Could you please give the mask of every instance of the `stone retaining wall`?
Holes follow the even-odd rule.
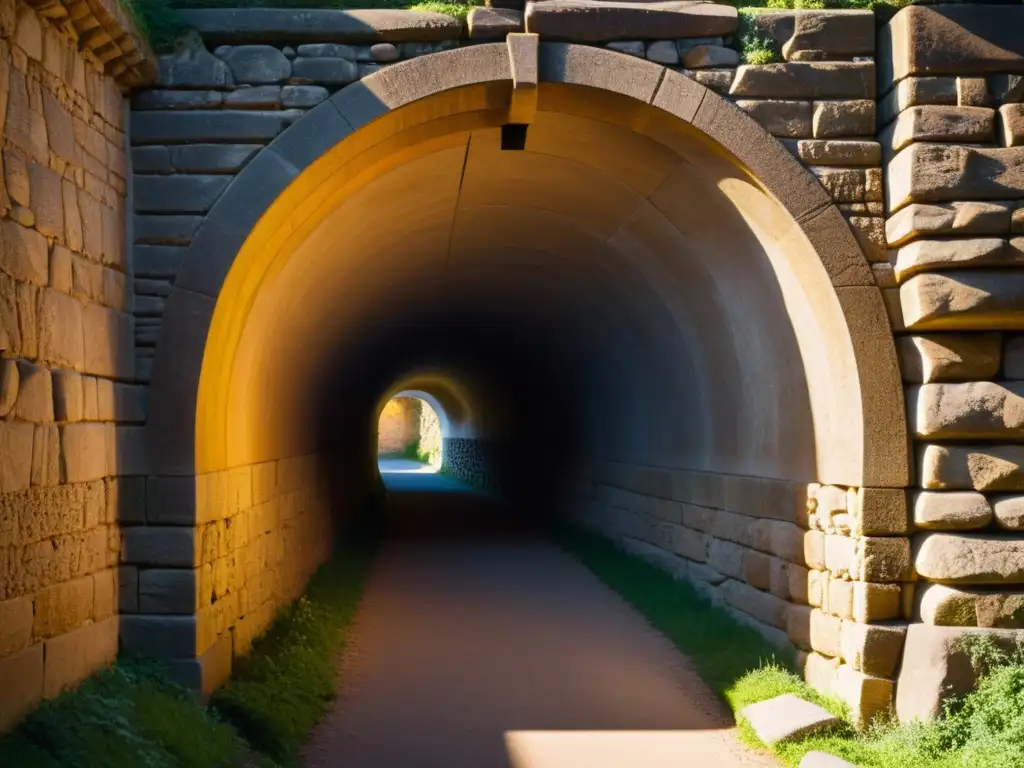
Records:
[[[0,1],[0,128],[2,164],[0,179],[0,731],[12,724],[26,709],[84,678],[116,655],[118,646],[119,564],[121,545],[118,521],[132,508],[118,478],[126,461],[127,440],[146,416],[146,389],[134,385],[133,325],[123,243],[124,199],[129,174],[125,154],[125,109],[120,89],[145,79],[146,51],[114,2],[20,2]]]
[[[128,650],[168,660],[177,679],[204,693],[219,687],[230,673],[233,657],[247,652],[253,639],[266,629],[279,609],[300,597],[311,574],[330,557],[333,540],[331,517],[317,456],[300,456],[191,477],[121,478],[122,492],[133,495],[132,518],[122,518],[121,644]]]
[[[896,699],[900,718],[935,715],[940,694],[971,685],[949,660],[951,639],[968,631],[943,627],[1024,630],[1024,483],[1021,415],[1024,411],[1024,337],[1012,332],[1024,329],[1024,49],[1023,8],[942,6],[905,9],[881,34],[879,135],[886,161],[887,238],[904,321],[896,330],[910,426],[916,447],[916,487],[910,498],[914,570],[918,580],[908,614],[912,622]]]
[[[501,478],[496,466],[497,446],[485,440],[473,438],[443,438],[443,445],[441,470],[455,478],[472,486],[494,492],[500,492],[503,486]]]

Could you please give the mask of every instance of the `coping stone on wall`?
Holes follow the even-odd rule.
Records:
[[[878,69],[880,92],[885,93],[897,82],[910,75],[970,74],[995,72],[1010,73],[1024,73],[1024,6],[981,5],[969,3],[931,6],[914,5],[901,10],[880,32],[878,50]]]
[[[412,41],[440,41],[456,39],[462,36],[463,22],[445,14],[387,9],[365,10],[244,8],[219,9],[184,9],[180,12],[184,22],[198,31],[209,46],[237,43],[286,43],[290,45],[321,42],[353,44]]]
[[[692,37],[708,37],[732,34],[737,29],[738,17],[736,8],[728,5],[680,0],[653,2],[594,0],[547,0],[527,3],[525,18],[527,32],[541,34],[547,39],[586,43],[643,39],[668,39]]]

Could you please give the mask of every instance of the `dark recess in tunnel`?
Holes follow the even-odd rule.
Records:
[[[309,400],[309,424],[313,425],[318,453],[331,464],[326,470],[333,507],[348,514],[380,513],[383,491],[372,444],[381,398],[412,370],[443,370],[500,415],[501,427],[487,436],[494,472],[518,518],[543,523],[558,513],[575,460],[579,455],[580,417],[573,394],[578,382],[551,340],[556,331],[490,312],[481,303],[467,302],[462,306],[442,306],[412,303],[367,323],[355,343],[336,346],[325,375],[316,383]]]

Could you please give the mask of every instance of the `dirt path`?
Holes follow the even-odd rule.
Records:
[[[649,627],[636,612],[569,555],[547,541],[487,513],[472,495],[407,493],[397,506],[397,527],[383,549],[367,587],[341,671],[342,688],[337,704],[317,729],[305,753],[305,766],[357,768],[528,768],[698,766],[774,766],[772,759],[743,750],[730,730],[731,718],[668,640]]]

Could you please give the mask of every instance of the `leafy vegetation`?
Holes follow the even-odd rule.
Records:
[[[739,623],[698,594],[693,587],[596,534],[572,530],[555,531],[556,540],[635,607],[690,658],[706,682],[737,713],[746,705],[789,692],[820,704],[842,718],[848,716],[843,704],[814,692],[794,671],[792,658],[774,651],[760,634]],[[902,726],[894,722],[880,722],[860,733],[847,725],[826,734],[806,738],[775,749],[785,766],[796,766],[808,751],[819,750],[836,755],[864,768],[1017,768],[1024,766],[1024,651],[1006,652],[988,638],[974,639],[967,648],[981,678],[977,691],[947,705],[943,717],[934,722]],[[763,748],[750,728],[740,718],[739,733],[750,744]]]
[[[314,575],[304,597],[282,612],[265,635],[256,641],[249,656],[236,661],[233,677],[204,707],[193,693],[169,681],[165,669],[157,664],[123,659],[73,690],[41,705],[16,730],[0,741],[0,768],[57,768],[71,766],[86,768],[266,768],[297,765],[299,749],[334,697],[336,679],[335,660],[345,642],[372,559],[374,535],[363,546],[344,549]]]

